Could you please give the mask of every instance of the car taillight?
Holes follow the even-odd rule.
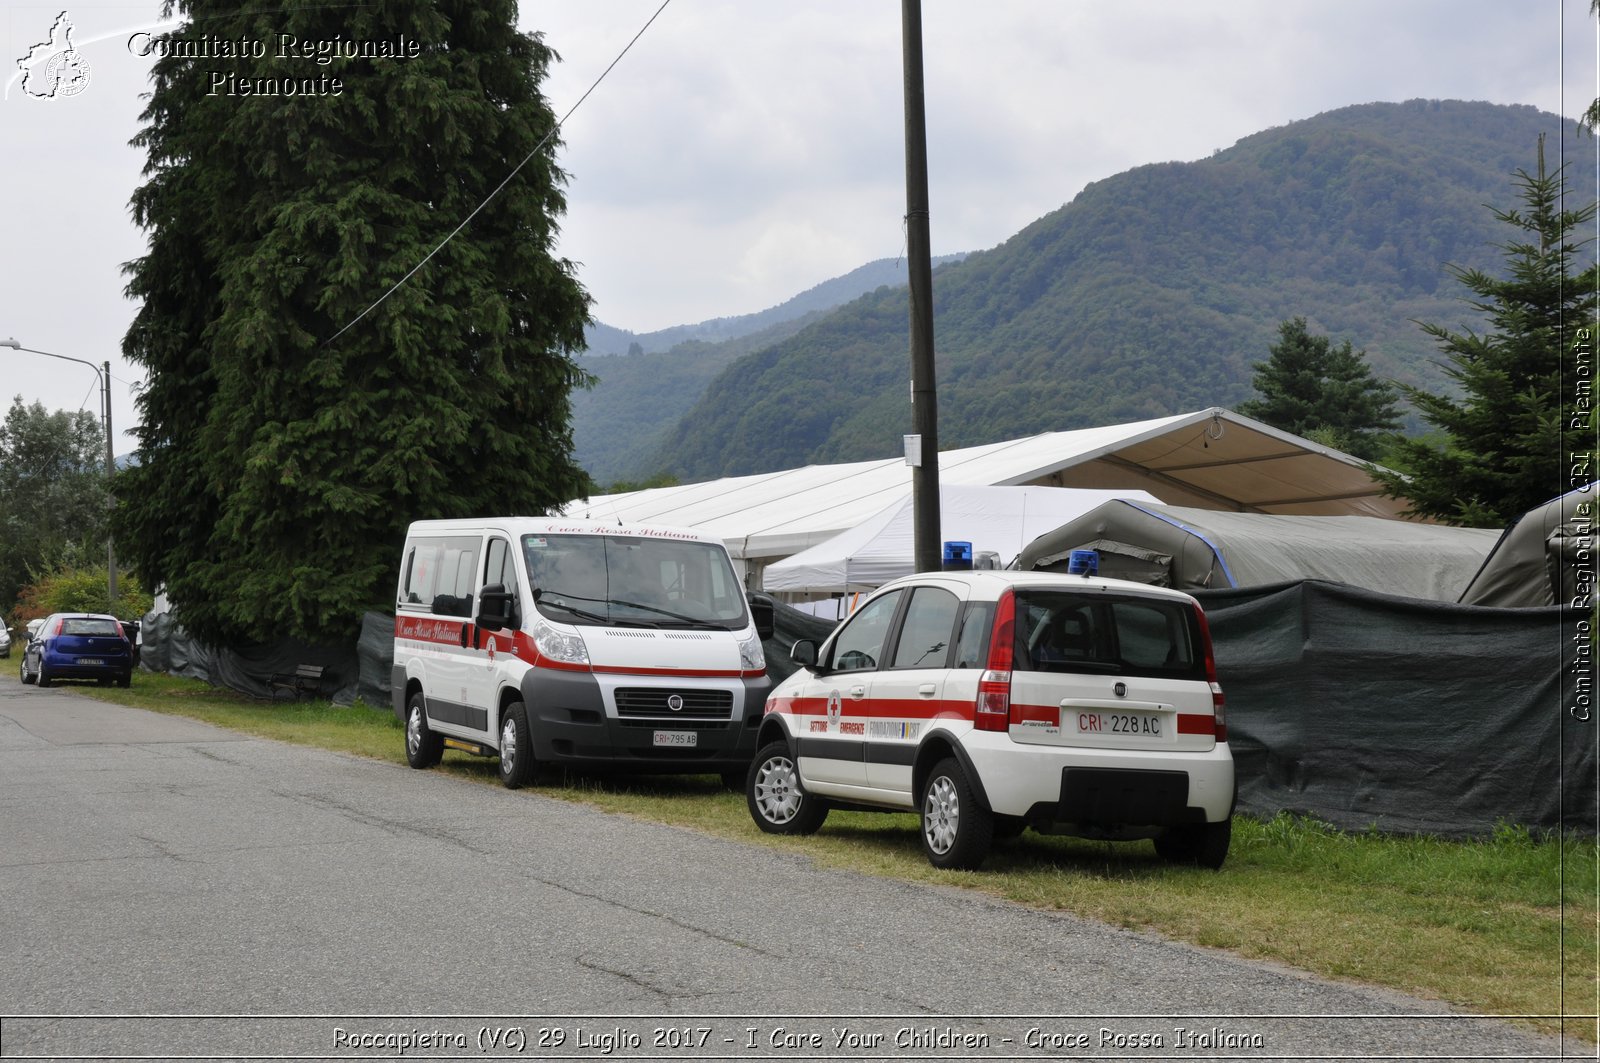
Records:
[[[58,637],[62,632],[64,625],[64,619],[58,619],[58,620],[51,634]]]
[[[982,731],[1007,732],[1011,722],[1010,707],[1010,694],[1015,622],[1015,605],[1013,592],[1008,588],[1001,596],[997,605],[992,632],[986,669],[980,677],[975,708],[975,728]]]
[[[1213,706],[1215,739],[1218,743],[1228,741],[1225,713],[1225,696],[1218,680],[1214,656],[1213,645],[1209,630],[1209,625],[1203,610],[1197,603],[1194,607],[1199,627],[1204,657],[1206,677],[1210,689]]]

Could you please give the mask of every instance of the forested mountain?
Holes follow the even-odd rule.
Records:
[[[878,260],[820,284],[772,308],[752,314],[722,318],[646,333],[634,333],[597,322],[585,329],[588,352],[580,364],[597,378],[593,388],[572,395],[575,456],[581,466],[602,486],[626,475],[658,471],[662,438],[700,397],[715,375],[735,360],[789,337],[830,310],[883,286],[907,286],[907,264],[904,258]],[[958,261],[960,254],[940,257],[939,262]]]
[[[1497,270],[1505,233],[1486,205],[1514,206],[1513,170],[1534,168],[1538,133],[1549,133],[1549,161],[1565,142],[1576,174],[1588,144],[1556,117],[1525,106],[1417,100],[1349,107],[1257,134],[1202,161],[1147,165],[1089,185],[1072,201],[993,249],[936,269],[934,287],[941,446],[948,449],[1034,433],[1165,415],[1246,398],[1253,363],[1265,358],[1280,321],[1302,315],[1312,330],[1365,349],[1378,376],[1441,387],[1433,350],[1415,320],[1457,324],[1474,319],[1445,263]],[[879,290],[806,323],[793,334],[725,365],[662,443],[652,445],[627,472],[637,477],[665,471],[694,479],[896,454],[909,425],[907,308],[904,290]]]

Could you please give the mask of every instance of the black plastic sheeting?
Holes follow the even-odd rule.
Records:
[[[1460,837],[1484,837],[1502,823],[1595,835],[1597,783],[1596,720],[1581,721],[1572,710],[1593,713],[1592,658],[1572,639],[1590,615],[1559,609],[1484,608],[1396,597],[1329,582],[1307,581],[1270,587],[1198,593],[1210,623],[1239,785],[1239,810],[1264,819],[1283,811],[1314,817],[1344,829]]]

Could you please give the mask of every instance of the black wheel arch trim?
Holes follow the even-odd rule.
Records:
[[[920,809],[922,793],[928,774],[938,762],[948,756],[956,760],[965,774],[967,783],[984,809],[992,813],[993,809],[988,797],[981,777],[962,744],[946,732],[936,731],[927,736],[919,743],[913,768],[913,791]],[[936,744],[940,749],[933,749]]]

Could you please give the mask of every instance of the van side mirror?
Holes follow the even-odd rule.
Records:
[[[749,606],[759,639],[765,640],[773,637],[775,629],[773,600],[768,596],[753,593],[749,597]]]
[[[793,644],[790,654],[790,660],[801,667],[810,670],[816,670],[817,660],[817,644],[811,639],[800,639]]]
[[[506,590],[503,584],[488,584],[483,587],[479,597],[479,613],[475,620],[477,626],[484,629],[494,631],[502,630],[510,624],[514,601],[514,595]]]

